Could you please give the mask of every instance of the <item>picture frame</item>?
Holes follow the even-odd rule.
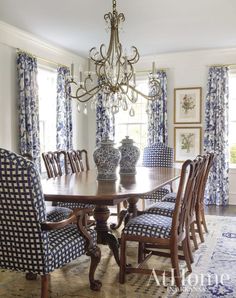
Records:
[[[188,88],[175,88],[174,91],[174,123],[177,124],[200,124],[201,122],[202,99],[202,88],[200,87],[192,87]]]
[[[174,156],[175,162],[183,162],[188,159],[194,159],[197,155],[201,154],[202,129],[201,127],[175,127],[174,130]]]

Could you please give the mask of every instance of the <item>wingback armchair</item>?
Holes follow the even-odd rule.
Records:
[[[48,294],[48,282],[50,273],[82,255],[86,253],[91,258],[91,262],[89,274],[90,286],[92,290],[99,290],[101,286],[100,282],[94,279],[94,274],[97,266],[100,260],[100,251],[96,244],[96,232],[93,230],[88,230],[84,225],[85,221],[84,219],[85,213],[90,213],[89,209],[73,211],[68,219],[58,222],[47,222],[45,203],[39,175],[32,162],[16,154],[0,148],[0,267],[6,269],[35,273],[41,275],[42,286],[41,297],[46,298]]]

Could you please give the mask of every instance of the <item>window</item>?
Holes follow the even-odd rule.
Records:
[[[56,150],[56,96],[57,98],[56,90],[56,86],[57,74],[55,69],[48,68],[39,66],[38,69],[38,76],[39,98],[39,112],[40,134],[40,141],[41,153],[47,151],[51,151]],[[42,167],[42,172],[46,171],[45,170],[43,161],[41,165]]]
[[[236,112],[235,114],[236,108],[236,69],[234,72],[232,71],[229,76],[229,142],[230,160],[230,164],[234,167],[236,167],[236,119]]]
[[[134,104],[135,116],[131,117],[129,114],[129,110],[127,111],[120,110],[115,116],[115,143],[118,145],[125,136],[129,136],[130,138],[134,140],[135,144],[139,148],[141,152],[140,159],[141,160],[142,153],[145,146],[147,146],[147,142],[148,116],[146,112],[147,100],[139,95],[138,101]],[[148,86],[147,81],[137,81],[137,86],[139,90],[145,94],[148,94]]]

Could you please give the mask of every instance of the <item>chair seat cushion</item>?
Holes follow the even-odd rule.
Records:
[[[162,216],[158,216],[154,214],[151,214],[145,213],[130,220],[127,224],[123,230],[123,234],[133,236],[139,236],[157,238],[170,238],[172,219],[171,217]]]
[[[72,211],[71,209],[63,207],[53,206],[46,206],[46,211],[47,221],[54,222],[60,221],[65,219],[69,217],[69,216]]]
[[[149,194],[144,196],[144,199],[148,199],[149,200],[153,203],[158,202],[156,201],[161,201],[165,195],[169,193],[169,190],[165,188],[160,188],[162,189],[158,189],[158,190],[153,192]]]
[[[85,208],[94,209],[95,207],[95,205],[83,203],[79,203],[67,202],[59,202],[58,201],[57,206],[64,207],[72,209],[78,208],[85,209]]]
[[[171,193],[169,193],[165,195],[162,199],[162,202],[170,202],[175,203],[177,194],[173,192]]]
[[[145,209],[145,213],[148,213],[160,215],[171,217],[172,217],[174,211],[175,205],[175,203],[169,202],[158,202],[150,206],[146,211]]]
[[[86,252],[86,242],[84,238],[78,230],[76,225],[71,224],[62,229],[54,230],[49,232],[49,250],[51,257],[51,271],[64,265],[82,255]],[[94,246],[96,243],[96,237],[97,239],[96,231],[91,229],[87,231],[89,232],[93,240]]]

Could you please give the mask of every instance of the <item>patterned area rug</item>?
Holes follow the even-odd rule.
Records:
[[[66,266],[62,269],[54,271],[51,275],[50,284],[50,298],[63,297],[77,297],[86,298],[91,297],[108,298],[113,297],[126,298],[141,298],[178,297],[182,298],[191,297],[201,298],[216,297],[236,297],[236,218],[230,217],[207,216],[208,227],[210,232],[205,235],[205,243],[199,244],[199,248],[194,254],[195,261],[193,267],[193,273],[186,277],[182,294],[177,294],[175,287],[171,286],[171,279],[166,279],[164,286],[162,277],[142,275],[132,274],[127,275],[126,282],[124,285],[120,285],[118,281],[119,270],[108,247],[101,245],[102,253],[102,259],[97,271],[97,278],[103,282],[103,286],[101,292],[97,293],[89,290],[88,277],[89,258],[85,256],[80,258]],[[36,281],[27,281],[23,273],[19,273],[0,270],[0,297],[8,298],[13,297],[22,297],[27,298],[40,297],[40,281],[39,277]],[[171,267],[169,258],[157,257],[152,257],[147,265],[149,268],[153,268],[167,270]],[[131,242],[127,249],[129,263],[134,264],[137,256],[137,247]],[[186,270],[185,262],[181,260],[181,269]]]

